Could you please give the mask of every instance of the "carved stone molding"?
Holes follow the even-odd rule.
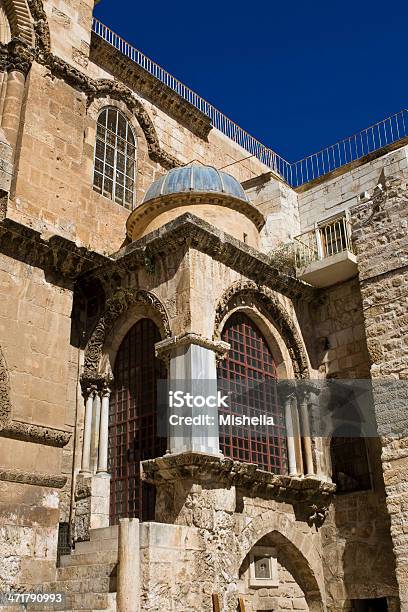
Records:
[[[27,76],[32,64],[34,57],[34,51],[23,39],[17,38],[13,38],[7,46],[7,56],[5,60],[5,69],[9,72],[14,71],[18,71]]]
[[[210,117],[188,102],[171,88],[167,86],[125,55],[119,52],[97,35],[92,34],[90,60],[102,67],[125,83],[132,89],[139,92],[142,97],[149,100],[205,141],[212,127]]]
[[[142,462],[142,479],[159,487],[185,480],[203,484],[216,482],[225,487],[236,486],[250,492],[250,496],[260,496],[285,501],[290,503],[310,501],[310,515],[314,512],[313,508],[328,507],[331,499],[336,489],[336,485],[326,482],[315,477],[311,478],[305,477],[300,478],[274,474],[260,469],[257,465],[235,461],[229,458],[201,453],[188,452],[176,454],[169,454],[162,457]]]
[[[82,380],[84,384],[89,384],[89,381],[101,379],[99,367],[105,340],[117,320],[131,305],[139,302],[150,305],[159,315],[162,326],[163,333],[167,337],[171,336],[171,332],[169,320],[166,310],[158,298],[152,293],[142,290],[123,289],[118,290],[107,302],[105,310],[96,327],[86,347],[85,354],[84,370]]]
[[[303,343],[297,330],[290,316],[286,311],[284,307],[271,290],[252,281],[247,280],[245,281],[239,281],[234,284],[225,292],[218,305],[216,311],[215,319],[214,338],[219,340],[222,330],[222,324],[225,319],[232,310],[240,306],[256,307],[261,312],[276,326],[282,337],[288,349],[293,365],[296,378],[309,378],[309,370],[307,356]]]
[[[11,407],[9,391],[9,380],[7,368],[3,354],[0,347],[0,427],[11,418]]]
[[[155,344],[155,348],[156,356],[162,359],[168,360],[174,350],[182,346],[196,345],[204,348],[213,351],[219,359],[225,358],[230,348],[230,344],[222,341],[215,341],[198,334],[191,332],[186,332],[177,336],[169,337]]]
[[[64,487],[67,481],[67,477],[50,474],[37,473],[14,469],[5,469],[0,467],[0,481],[15,482],[13,483],[25,484],[60,489]]]
[[[72,434],[64,430],[29,424],[13,420],[11,420],[4,423],[0,423],[0,437],[41,444],[43,445],[62,448],[68,444]]]

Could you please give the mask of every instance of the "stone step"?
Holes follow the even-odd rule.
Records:
[[[67,566],[58,568],[57,573],[57,577],[58,581],[63,581],[70,580],[116,576],[117,570],[117,563],[110,563],[108,564],[78,565]]]
[[[28,604],[26,609],[30,612],[54,612],[95,611],[104,610],[108,612],[116,612],[116,593],[67,593],[62,603],[44,606],[44,604]]]
[[[118,539],[118,525],[109,526],[109,527],[94,529],[90,530],[90,541],[105,539]]]
[[[74,551],[71,553],[74,557],[78,554],[83,554],[97,552],[107,550],[118,550],[118,542],[117,538],[105,539],[100,539],[82,542],[77,542]]]
[[[96,565],[117,563],[118,559],[118,552],[114,550],[103,550],[96,552],[91,552],[80,554],[62,555],[60,561],[60,567],[65,567],[91,565]]]

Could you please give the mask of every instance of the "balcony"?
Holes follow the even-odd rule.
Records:
[[[344,213],[316,225],[314,229],[300,235],[294,238],[296,272],[298,278],[316,287],[327,287],[348,280],[357,274],[357,259],[352,247],[350,222],[347,214]]]

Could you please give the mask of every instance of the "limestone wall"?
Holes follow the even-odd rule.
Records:
[[[387,509],[391,519],[391,534],[396,562],[396,573],[401,600],[401,609],[405,610],[408,605],[408,567],[406,553],[408,538],[405,525],[407,518],[406,474],[408,469],[406,446],[407,430],[405,414],[406,396],[406,382],[408,369],[407,318],[407,234],[408,212],[407,183],[404,169],[398,172],[395,167],[393,175],[389,174],[383,192],[378,192],[371,201],[355,209],[352,219],[354,243],[357,249],[365,326],[374,387],[374,398],[377,420],[384,435],[382,439],[382,466],[385,484]],[[381,386],[381,381],[394,381],[394,386]]]
[[[335,178],[325,177],[314,186],[306,186],[299,191],[298,198],[302,232],[312,228],[314,223],[336,214],[358,204],[358,196],[364,192],[368,192],[371,196],[374,189],[380,180],[383,170],[386,177],[390,176],[396,173],[406,175],[408,174],[407,146],[362,164],[358,163]]]

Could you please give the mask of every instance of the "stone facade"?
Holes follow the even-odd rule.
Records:
[[[112,609],[142,612],[172,612],[300,610],[346,612],[385,601],[392,612],[408,610],[406,453],[405,417],[401,405],[408,368],[406,277],[407,251],[407,142],[295,189],[211,125],[209,118],[91,33],[93,0],[8,0],[3,3],[0,55],[0,498],[0,591],[47,589],[68,594],[65,609]],[[143,521],[130,549],[115,525],[109,527],[110,480],[108,460],[109,396],[115,388],[115,363],[126,335],[142,318],[153,321],[160,337],[155,348],[171,379],[179,376],[217,380],[217,366],[230,351],[222,335],[228,320],[235,315],[247,315],[268,342],[279,380],[309,381],[307,400],[292,393],[285,414],[295,431],[287,440],[288,473],[274,474],[219,454],[219,439],[168,439],[168,453],[142,461],[143,486],[156,488],[155,520]],[[365,442],[371,487],[364,490],[336,491],[330,439],[309,434],[309,412],[317,394],[310,381],[373,380],[374,413],[380,433]],[[347,209],[357,264],[351,276],[319,289],[302,281],[292,266],[282,265],[276,254],[302,232]],[[97,118],[105,107],[117,109],[128,122],[136,140],[135,211],[131,212],[93,187]],[[192,162],[226,169],[244,188],[246,200],[222,193],[177,193],[143,207],[142,200],[151,184],[171,170]],[[277,583],[261,587],[251,581],[253,552],[258,546],[273,551]],[[129,604],[129,572],[139,576],[136,587],[138,601]],[[75,545],[74,554],[60,557]]]

